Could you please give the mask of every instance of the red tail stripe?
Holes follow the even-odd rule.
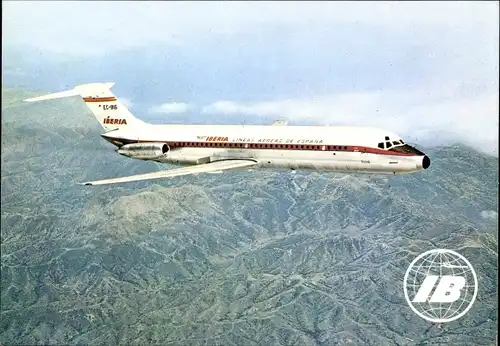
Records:
[[[117,97],[85,97],[83,98],[84,102],[110,102],[118,100],[115,98]]]

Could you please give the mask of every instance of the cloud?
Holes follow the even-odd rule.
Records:
[[[211,114],[256,116],[286,119],[296,122],[307,121],[327,125],[341,125],[370,126],[384,128],[397,133],[410,141],[415,141],[420,144],[446,144],[458,140],[485,152],[497,155],[498,139],[498,91],[493,89],[482,91],[464,93],[462,84],[453,89],[433,88],[402,90],[384,90],[355,93],[340,93],[305,99],[290,99],[260,102],[242,103],[227,101],[219,101],[203,107],[202,113]]]
[[[185,113],[192,109],[193,107],[192,105],[185,103],[164,103],[164,104],[152,108],[150,112],[157,113],[164,113],[168,114],[181,113]]]
[[[245,105],[230,101],[218,101],[213,103],[202,108],[202,113],[209,114],[237,115],[240,114],[247,115],[251,115],[266,116],[275,115],[276,111],[266,111],[261,107],[266,103],[256,103],[249,105]],[[279,104],[275,103],[273,104],[279,107]]]
[[[121,78],[121,83],[133,85],[129,91],[133,97],[151,105],[154,99],[165,100],[165,91],[171,98],[198,104],[219,100],[202,108],[203,114],[260,116],[329,124],[369,125],[386,128],[419,143],[461,141],[485,151],[495,152],[498,145],[498,96],[499,14],[497,2],[172,2],[11,2],[3,2],[3,42],[7,79],[21,85],[29,78],[37,88],[43,79],[64,84],[83,78],[80,71],[87,71],[84,78]],[[151,108],[154,113],[183,113],[196,109],[186,103],[173,103]],[[31,48],[16,55],[18,46]],[[28,65],[32,68],[23,76],[26,70],[17,68]],[[46,65],[56,66],[50,71]]]
[[[59,53],[84,55],[107,54],[111,51],[160,43],[175,45],[192,44],[193,39],[201,40],[212,35],[229,36],[279,26],[302,27],[344,25],[382,27],[390,32],[413,31],[436,37],[436,30],[452,27],[456,27],[465,32],[473,30],[476,35],[478,30],[498,36],[498,4],[494,2],[349,2],[162,2],[117,2],[73,2],[46,1],[42,2],[3,2],[3,42],[40,47]]]
[[[483,210],[485,211],[481,211],[481,217],[485,219],[496,219],[498,217],[498,213],[496,211],[492,210]]]

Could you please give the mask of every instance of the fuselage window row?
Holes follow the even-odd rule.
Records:
[[[335,151],[346,150],[349,148],[346,146],[331,146],[327,145],[323,146],[315,145],[306,145],[272,144],[260,144],[250,143],[246,144],[240,143],[217,143],[195,142],[176,142],[169,144],[172,148],[179,147],[210,147],[241,148],[264,149],[283,149],[306,150],[320,150]]]

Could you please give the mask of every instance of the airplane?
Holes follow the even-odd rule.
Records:
[[[264,168],[292,170],[313,170],[323,172],[333,172],[381,174],[396,174],[416,172],[427,169],[430,165],[430,159],[426,154],[406,143],[396,133],[376,128],[340,126],[289,126],[287,121],[279,120],[272,125],[205,125],[149,124],[133,116],[111,91],[115,82],[76,85],[73,89],[23,100],[27,102],[34,102],[76,96],[80,96],[104,129],[103,138],[117,147],[115,152],[128,158],[174,164],[180,167],[167,170],[143,174],[79,183],[83,185],[96,185],[120,183],[206,173],[216,173]]]

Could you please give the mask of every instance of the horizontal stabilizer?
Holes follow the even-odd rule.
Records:
[[[80,185],[98,185],[120,183],[138,181],[164,178],[168,178],[186,175],[194,175],[202,173],[208,173],[221,172],[225,170],[239,169],[256,165],[257,161],[246,159],[234,159],[230,160],[222,160],[204,164],[172,169],[164,171],[155,172],[124,177],[107,179],[95,181],[80,183]]]
[[[28,102],[34,102],[48,100],[56,99],[75,96],[79,95],[83,97],[91,96],[95,94],[97,96],[101,93],[110,90],[115,83],[113,81],[108,83],[94,83],[78,85],[73,88],[73,89],[65,91],[53,93],[37,97],[26,99],[23,101]]]
[[[73,90],[70,90],[66,91],[54,93],[53,93],[42,96],[26,99],[23,101],[28,102],[34,102],[61,98],[70,97],[79,95],[78,91]]]

